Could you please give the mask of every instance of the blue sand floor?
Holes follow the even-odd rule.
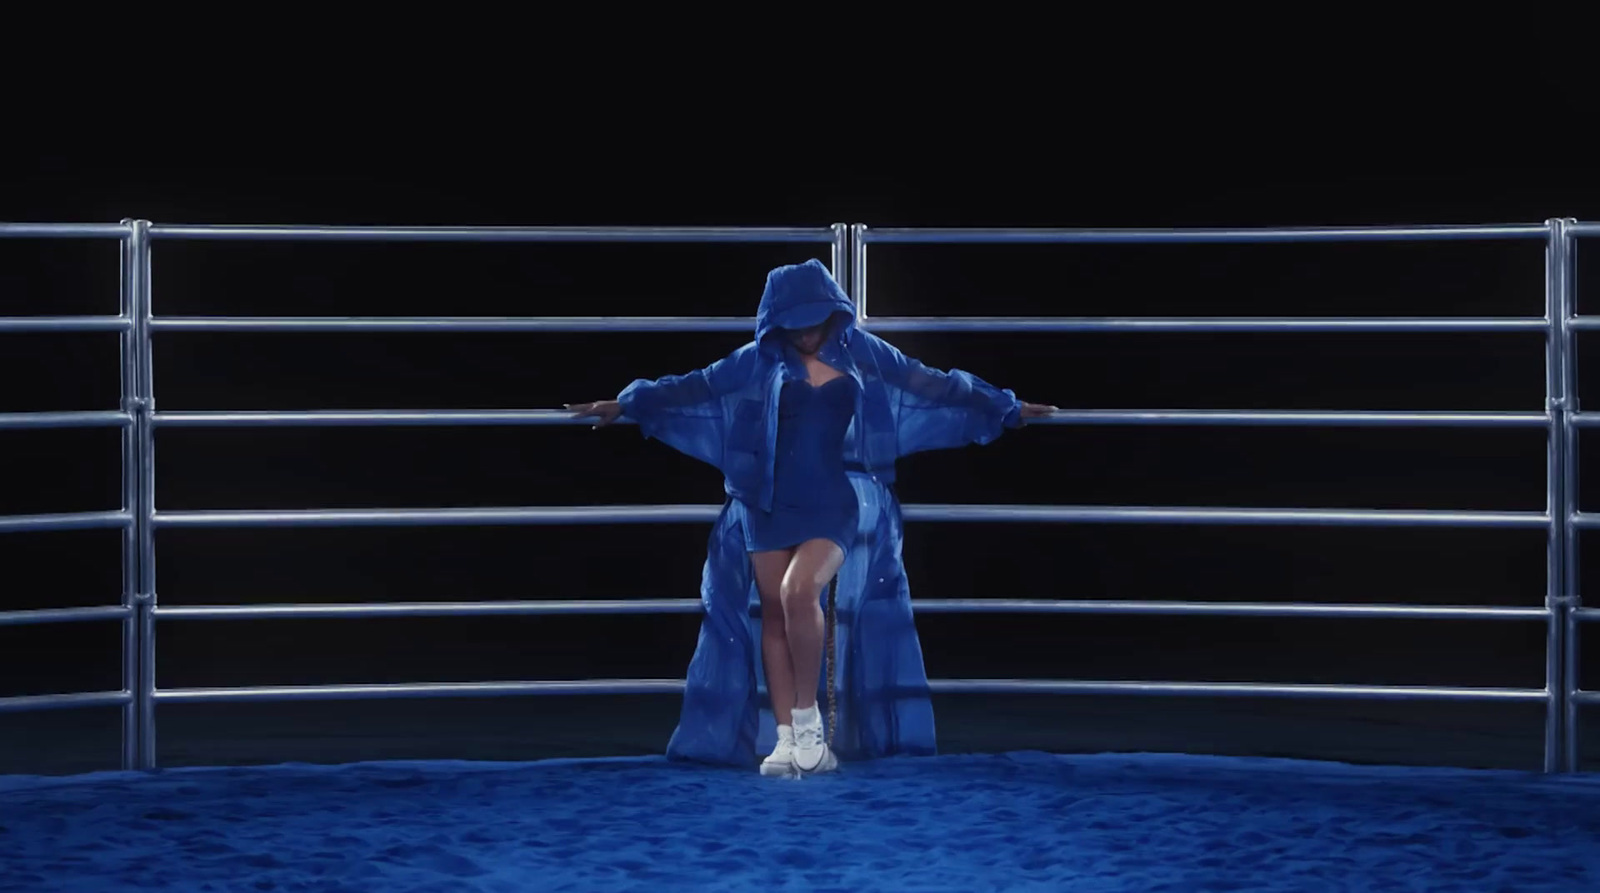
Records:
[[[0,891],[516,891],[958,891],[1015,890],[1128,891],[1600,891],[1600,779],[1467,770],[1376,768],[1277,760],[1133,755],[1075,756],[1015,753],[890,760],[846,765],[839,775],[794,781],[765,779],[755,773],[634,758],[516,763],[427,762],[177,770],[151,775],[106,773],[65,778],[0,777]]]

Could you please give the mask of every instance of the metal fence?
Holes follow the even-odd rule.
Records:
[[[122,407],[117,411],[0,413],[0,428],[122,427],[122,508],[117,511],[0,518],[0,532],[115,527],[123,530],[123,594],[118,606],[0,613],[0,625],[122,620],[123,690],[0,698],[0,712],[117,705],[123,709],[122,763],[126,769],[156,767],[156,706],[162,703],[517,695],[682,692],[682,679],[654,679],[160,689],[154,665],[157,621],[335,617],[698,613],[699,599],[161,607],[156,597],[155,530],[182,527],[710,523],[720,507],[703,505],[267,511],[158,511],[154,499],[154,433],[160,427],[579,424],[559,410],[417,411],[156,412],[150,339],[162,331],[601,332],[749,332],[754,320],[728,317],[483,317],[337,318],[155,317],[152,308],[151,247],[153,240],[199,240],[818,243],[831,245],[831,267],[857,303],[861,326],[879,332],[1162,332],[1207,333],[1545,332],[1546,404],[1541,412],[1064,411],[1047,422],[1066,425],[1543,427],[1548,432],[1546,509],[1542,512],[1348,510],[970,505],[907,505],[906,519],[921,522],[979,522],[1539,528],[1548,535],[1547,587],[1544,607],[1519,607],[965,599],[912,601],[915,612],[1132,614],[1202,616],[1262,616],[1543,621],[1547,627],[1544,689],[1347,685],[955,679],[930,680],[933,692],[964,692],[1542,702],[1545,706],[1544,769],[1577,770],[1577,705],[1600,702],[1600,693],[1578,689],[1578,623],[1600,618],[1600,610],[1580,608],[1577,593],[1577,530],[1600,525],[1600,516],[1581,514],[1577,504],[1577,429],[1600,424],[1600,416],[1577,412],[1573,332],[1600,327],[1600,318],[1576,315],[1572,257],[1576,237],[1600,235],[1600,226],[1561,219],[1529,225],[1211,230],[874,229],[836,224],[828,228],[387,228],[166,226],[127,219],[116,225],[0,224],[0,238],[100,238],[121,240],[121,310],[116,316],[0,318],[0,332],[114,331],[121,334]],[[867,252],[872,243],[1121,244],[1425,241],[1437,240],[1543,240],[1546,245],[1545,316],[1523,318],[876,318],[868,315]]]

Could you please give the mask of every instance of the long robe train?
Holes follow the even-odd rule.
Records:
[[[857,540],[825,598],[836,599],[834,661],[824,663],[824,672],[835,675],[837,716],[832,738],[836,753],[846,761],[901,755],[930,755],[936,752],[934,717],[902,559],[903,528],[899,505],[891,489],[869,474],[851,474],[861,509]],[[689,667],[681,717],[666,752],[673,759],[753,768],[776,743],[775,723],[766,694],[761,660],[759,600],[741,530],[742,504],[730,499],[712,529],[700,593],[705,613],[696,650]],[[826,676],[818,680],[818,702],[827,718]]]

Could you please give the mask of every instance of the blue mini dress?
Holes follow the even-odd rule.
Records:
[[[848,477],[842,445],[856,406],[855,381],[850,375],[841,375],[818,387],[804,380],[789,380],[781,387],[774,471],[773,511],[768,512],[746,505],[744,529],[748,552],[786,550],[813,539],[831,540],[848,554],[856,537],[859,513],[857,494]]]

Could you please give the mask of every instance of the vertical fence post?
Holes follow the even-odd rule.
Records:
[[[868,317],[866,283],[866,225],[858,223],[851,226],[851,251],[849,292],[857,307],[857,315],[858,323],[865,323]]]
[[[133,522],[138,548],[138,582],[135,619],[140,631],[139,679],[134,699],[138,712],[139,745],[137,749],[139,768],[149,770],[156,768],[156,743],[154,713],[155,671],[155,645],[154,522],[153,363],[151,337],[151,258],[149,220],[135,220],[130,238],[130,253],[133,263],[132,338],[137,359],[134,425],[139,462],[138,504],[134,507]]]
[[[1561,342],[1561,389],[1560,419],[1563,459],[1563,483],[1560,507],[1564,538],[1564,564],[1562,581],[1563,639],[1564,670],[1562,687],[1565,765],[1566,772],[1576,772],[1579,764],[1578,707],[1573,695],[1579,688],[1579,626],[1577,612],[1581,606],[1579,552],[1580,532],[1574,519],[1579,510],[1579,431],[1575,417],[1580,408],[1576,372],[1576,342],[1571,320],[1577,315],[1575,288],[1575,241],[1570,229],[1576,220],[1553,220],[1553,246],[1559,249],[1555,256],[1559,334]]]
[[[849,226],[840,222],[831,225],[832,235],[830,261],[830,268],[834,279],[848,293],[851,287],[848,271],[850,264]]]
[[[1567,343],[1562,281],[1566,247],[1563,228],[1557,220],[1546,220],[1549,230],[1545,254],[1547,469],[1546,511],[1549,519],[1547,550],[1547,583],[1545,605],[1547,616],[1546,665],[1547,716],[1546,714],[1544,772],[1551,773],[1561,769],[1568,682],[1565,677],[1566,613],[1564,609],[1567,588],[1569,507],[1567,486],[1569,467],[1566,432],[1568,420]]]
[[[138,264],[133,257],[132,220],[125,219],[120,222],[130,230],[119,242],[119,315],[130,325],[120,334],[120,409],[130,416],[130,423],[123,427],[121,439],[122,487],[122,509],[133,520],[122,530],[122,606],[131,612],[122,620],[122,687],[131,699],[122,707],[121,768],[132,771],[139,766],[139,746],[142,739],[141,716],[138,700],[142,646],[142,629],[137,613],[140,580],[138,560],[140,550],[138,505],[141,475],[137,401],[139,368],[138,341],[132,328],[136,315],[134,280]]]

